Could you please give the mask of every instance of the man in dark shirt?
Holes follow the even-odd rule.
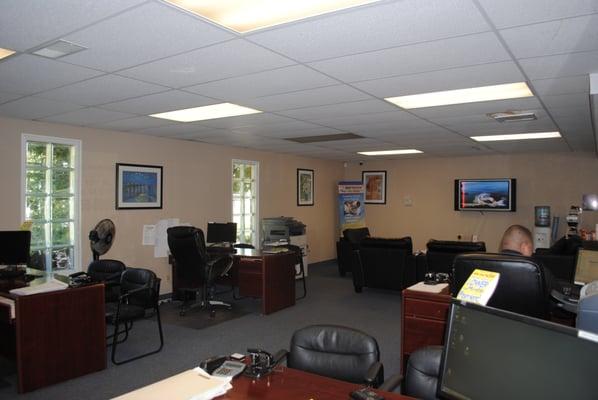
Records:
[[[530,257],[533,253],[533,241],[531,232],[526,228],[520,225],[512,225],[507,229],[503,235],[500,246],[500,252],[504,254],[520,255]]]

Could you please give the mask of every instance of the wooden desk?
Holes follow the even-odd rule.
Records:
[[[103,283],[91,286],[23,296],[13,296],[5,292],[1,295],[15,299],[15,320],[7,319],[6,306],[0,305],[5,311],[0,313],[6,318],[0,321],[0,329],[3,334],[3,341],[7,340],[8,344],[3,350],[3,355],[16,359],[18,379],[18,391],[22,393],[93,372],[106,369],[104,290]]]
[[[405,371],[407,361],[411,353],[419,348],[430,345],[440,345],[444,344],[444,337],[449,306],[451,299],[448,286],[439,293],[430,293],[407,289],[402,290],[401,353],[402,372]]]
[[[236,249],[236,253],[230,253],[233,257],[233,264],[230,274],[233,286],[238,287],[240,296],[258,298],[262,298],[262,314],[266,315],[291,306],[295,305],[295,255],[289,252],[285,253],[269,254],[253,249]],[[185,283],[177,278],[176,263],[173,257],[169,257],[169,261],[172,266],[173,286],[173,299],[177,299],[178,288],[187,287]],[[196,286],[200,284],[196,282]]]
[[[254,380],[244,376],[239,376],[232,381],[232,388],[225,395],[215,398],[219,400],[293,400],[319,399],[334,400],[349,400],[349,393],[361,387],[360,385],[349,383],[285,367],[279,367],[276,371],[258,380]],[[177,387],[185,380],[192,379],[205,379],[197,376],[184,372],[183,373],[156,383],[152,385],[151,394],[148,398],[148,391],[142,388],[119,397],[118,400],[140,400],[169,398],[171,400],[180,400],[173,396],[171,391],[167,389],[171,384],[173,380],[178,380]],[[398,394],[376,390],[387,400],[407,400],[412,398]],[[160,393],[163,387],[166,393]]]

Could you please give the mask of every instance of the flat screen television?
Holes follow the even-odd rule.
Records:
[[[510,178],[502,179],[456,179],[454,186],[454,209],[457,211],[489,211],[512,212],[516,211],[516,179]]]

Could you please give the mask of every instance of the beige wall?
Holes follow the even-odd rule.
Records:
[[[447,158],[429,158],[368,162],[363,165],[349,164],[345,170],[345,179],[361,180],[361,170],[387,170],[387,205],[366,205],[366,222],[375,236],[411,236],[414,241],[414,249],[423,249],[430,238],[456,240],[460,233],[468,241],[474,233],[485,242],[489,251],[496,251],[502,233],[509,225],[517,223],[533,228],[534,205],[550,205],[552,216],[560,216],[560,235],[564,234],[566,227],[565,217],[571,204],[581,206],[582,193],[598,193],[598,160],[594,154],[561,153],[549,154]],[[512,213],[484,212],[457,212],[453,210],[454,178],[517,178],[517,211]],[[594,229],[598,219],[598,212],[585,212],[582,216],[582,227]],[[413,203],[412,207],[404,206],[404,197],[410,197]]]
[[[148,267],[163,278],[163,293],[171,290],[170,269],[165,258],[153,258],[153,247],[141,245],[143,224],[154,224],[158,219],[174,217],[204,229],[208,221],[231,221],[231,159],[255,160],[260,162],[260,217],[281,216],[292,216],[308,225],[309,261],[314,262],[335,258],[336,223],[335,184],[343,174],[342,163],[244,149],[116,132],[21,120],[0,118],[0,180],[2,184],[2,205],[0,209],[0,229],[14,229],[21,224],[20,199],[21,134],[25,133],[82,139],[83,156],[81,234],[84,239],[99,219],[110,218],[115,222],[117,232],[115,243],[105,257],[123,260],[129,266]],[[160,210],[115,210],[115,165],[119,162],[160,165],[164,166],[164,208]],[[315,171],[315,207],[296,207],[296,168],[309,168]],[[85,238],[82,243],[82,259],[85,267],[91,257],[88,242]]]

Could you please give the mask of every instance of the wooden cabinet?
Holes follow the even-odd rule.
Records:
[[[448,286],[444,287],[439,293],[432,293],[416,290],[419,284],[406,289],[402,293],[402,321],[401,349],[402,371],[404,372],[408,358],[411,353],[419,348],[429,345],[443,345],[447,316],[451,298]]]

